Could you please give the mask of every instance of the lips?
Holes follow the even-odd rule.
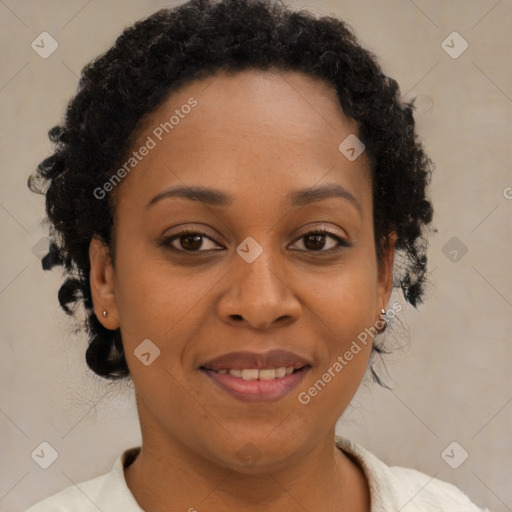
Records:
[[[273,350],[263,353],[257,353],[244,351],[238,352],[234,352],[219,356],[202,364],[201,367],[206,369],[215,371],[224,370],[233,370],[256,369],[260,370],[281,368],[282,367],[287,368],[291,367],[295,370],[311,364],[311,362],[291,352],[282,350]]]
[[[276,378],[281,378],[291,374],[296,370],[291,366],[289,367],[268,368],[262,369],[229,369],[217,370],[217,373],[222,374],[228,374],[235,377],[241,378],[244,380],[272,380]]]
[[[252,402],[257,401],[275,401],[284,397],[298,386],[312,365],[309,361],[291,352],[282,350],[274,350],[263,353],[243,352],[234,352],[217,357],[202,364],[200,370],[204,373],[221,389],[239,400]]]

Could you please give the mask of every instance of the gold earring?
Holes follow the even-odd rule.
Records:
[[[105,310],[103,310],[102,315],[105,319],[108,315],[108,312]]]

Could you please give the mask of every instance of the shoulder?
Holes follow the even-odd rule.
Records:
[[[134,460],[140,451],[140,447],[136,447],[127,450],[117,459],[110,473],[92,479],[79,484],[70,486],[56,494],[30,507],[26,512],[96,512],[100,511],[105,512],[143,512],[135,500],[126,483],[124,475],[124,468]]]
[[[372,502],[372,512],[378,510],[379,512],[400,510],[404,512],[489,512],[488,509],[482,509],[478,507],[457,487],[413,469],[387,465],[373,454],[358,444],[346,439],[336,436],[336,445],[343,451],[357,460],[362,468],[369,484]]]
[[[52,496],[45,499],[30,507],[26,512],[70,512],[76,510],[80,510],[80,512],[97,512],[98,508],[95,504],[99,494],[104,487],[106,481],[109,475],[107,474],[95,478],[79,484],[70,486]]]
[[[390,480],[396,491],[403,503],[403,508],[404,512],[411,511],[424,512],[442,512],[446,511],[455,512],[488,512],[488,509],[482,509],[476,506],[469,498],[466,494],[454,485],[430,476],[416,470],[402,467],[389,467],[389,472]]]

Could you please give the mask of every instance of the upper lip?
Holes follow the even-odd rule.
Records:
[[[311,364],[309,361],[292,352],[284,350],[271,350],[266,352],[260,353],[245,351],[232,352],[219,356],[207,361],[201,365],[201,368],[217,371],[227,369],[266,369],[284,367],[291,367],[298,369]]]

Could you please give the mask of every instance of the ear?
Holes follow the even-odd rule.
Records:
[[[388,303],[390,298],[393,286],[393,272],[395,249],[397,236],[395,232],[391,232],[383,246],[383,254],[381,260],[379,263],[378,288],[378,306],[379,310],[376,317],[380,317],[380,309],[386,309]]]
[[[101,237],[94,235],[91,240],[89,249],[90,271],[90,284],[94,307],[95,314],[102,325],[107,329],[114,330],[119,327],[118,314],[115,293],[115,274],[110,255],[109,249]],[[107,315],[103,317],[103,311],[106,311]]]

